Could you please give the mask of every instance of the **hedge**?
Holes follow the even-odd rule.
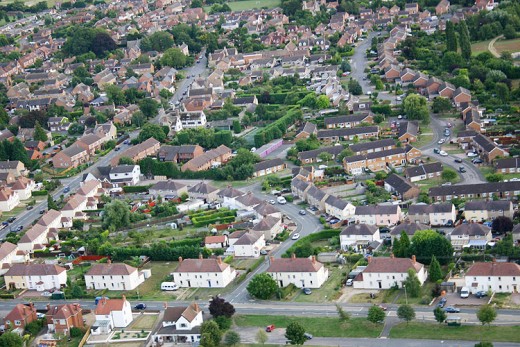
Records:
[[[48,194],[48,191],[46,190],[42,190],[38,191],[34,191],[32,192],[32,196],[44,196]]]
[[[287,114],[263,128],[262,128],[255,134],[254,138],[255,146],[260,147],[265,144],[275,139],[280,138],[285,134],[290,126],[294,125],[297,121],[302,119],[302,111],[298,108],[293,108],[288,111]]]
[[[279,295],[281,299],[285,299],[291,295],[298,289],[295,285],[291,283],[287,286],[279,289]]]
[[[0,294],[0,299],[14,299],[16,298],[14,294]]]
[[[125,186],[123,187],[123,191],[126,193],[131,193],[144,192],[148,192],[148,190],[151,186],[152,185],[148,185],[146,186]]]
[[[194,221],[192,220],[194,226],[197,227],[201,227],[216,223],[218,222],[222,224],[223,223],[230,223],[234,221],[236,217],[232,216],[227,216],[229,217],[216,217],[209,219],[201,221]]]
[[[324,229],[322,231],[308,235],[302,238],[295,242],[292,246],[288,248],[284,255],[285,256],[290,256],[294,251],[298,247],[307,242],[311,243],[317,241],[325,239],[329,239],[340,235],[341,230],[337,229]]]

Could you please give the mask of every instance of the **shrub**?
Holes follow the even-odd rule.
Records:
[[[84,331],[81,329],[77,327],[72,327],[70,330],[70,336],[74,338],[76,337],[80,337],[84,335]]]
[[[44,196],[48,194],[48,191],[46,190],[42,190],[38,191],[34,191],[32,192],[32,196]]]

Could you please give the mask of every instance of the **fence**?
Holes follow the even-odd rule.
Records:
[[[83,347],[87,341],[90,335],[91,331],[89,326],[86,326],[86,328],[87,330],[82,339],[78,345],[78,347]]]
[[[104,258],[108,258],[108,256],[89,255],[83,255],[85,256],[81,256],[73,260],[73,265],[77,265],[84,261],[96,261],[100,260]]]

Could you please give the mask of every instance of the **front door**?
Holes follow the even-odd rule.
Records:
[[[378,285],[379,289],[382,289],[382,282],[380,281],[379,280]]]

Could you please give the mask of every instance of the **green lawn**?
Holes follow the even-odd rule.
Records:
[[[431,294],[434,284],[427,282],[421,287],[421,294],[416,298],[411,297],[409,293],[405,293],[404,289],[400,289],[400,295],[397,300],[395,304],[406,304],[415,305],[428,304],[431,299]],[[427,303],[422,300],[427,300],[425,299],[428,298]]]
[[[484,165],[480,165],[479,169],[484,176],[495,173],[495,169],[493,167]]]
[[[151,315],[145,314],[147,315],[141,315],[134,319],[131,324],[128,330],[148,330],[153,328],[156,321],[158,317],[158,315]]]
[[[318,289],[312,289],[312,294],[306,295],[300,290],[298,295],[295,299],[295,301],[300,302],[329,302],[339,298],[341,295],[341,282],[348,274],[349,270],[347,266],[337,266],[339,267],[329,266],[329,277],[327,281]]]
[[[519,326],[497,326],[485,327],[478,325],[473,326],[465,325],[458,327],[449,327],[443,324],[411,323],[409,325],[402,323],[390,329],[390,338],[428,339],[438,339],[440,338],[450,340],[470,340],[500,342],[520,342]]]
[[[488,51],[488,47],[489,43],[491,40],[485,40],[487,41],[483,41],[472,44],[471,47],[472,55],[476,56],[477,55],[481,53],[486,52]]]
[[[281,316],[259,315],[236,315],[234,319],[235,324],[240,327],[257,327],[262,328],[273,323],[276,327],[285,328],[292,322],[296,321],[304,327],[306,331],[315,336],[324,337],[369,337],[373,338],[378,337],[382,329],[382,325],[370,323],[364,318],[352,318],[347,322],[340,322],[339,318],[325,317],[301,317]]]
[[[425,192],[428,193],[429,189],[433,187],[437,187],[444,183],[444,182],[445,181],[440,178],[435,178],[431,179],[425,180],[415,182],[419,187],[421,190],[421,192]],[[460,177],[458,174],[456,179],[451,182],[453,183],[457,183],[460,181]]]

